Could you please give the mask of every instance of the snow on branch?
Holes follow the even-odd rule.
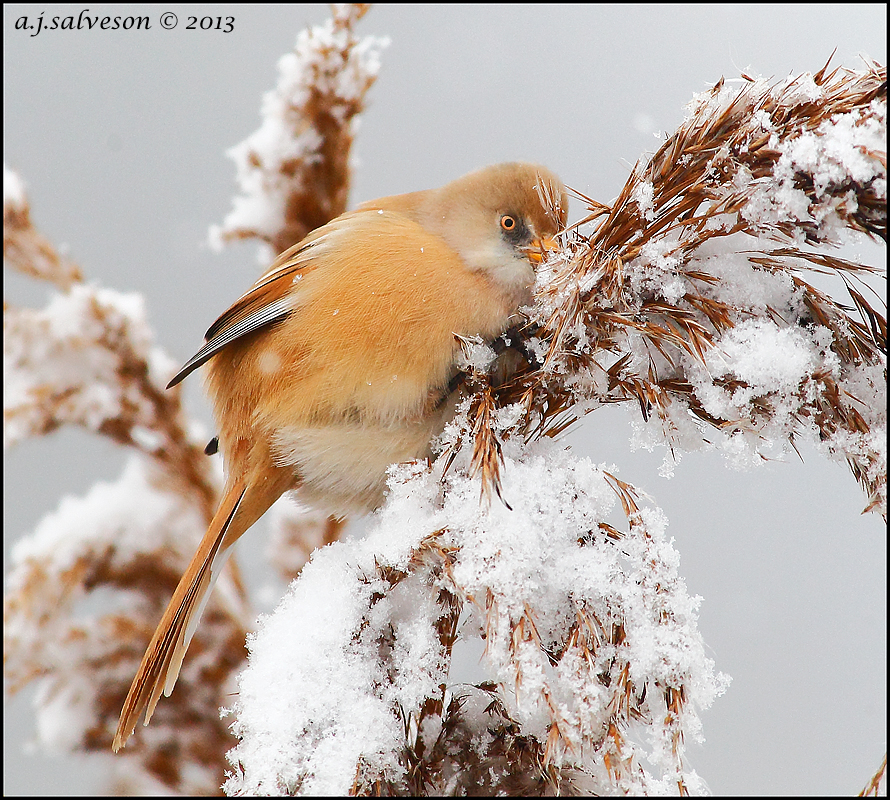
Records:
[[[886,513],[886,321],[866,284],[879,270],[836,257],[829,249],[852,236],[886,237],[886,71],[870,64],[863,71],[821,71],[774,84],[746,77],[694,98],[686,120],[653,157],[641,162],[611,205],[585,198],[590,213],[542,270],[527,325],[504,336],[496,359],[466,343],[466,398],[439,440],[437,462],[393,466],[388,499],[364,541],[337,542],[338,526],[304,514],[320,545],[276,611],[249,637],[250,659],[232,701],[232,677],[241,665],[249,611],[237,574],[223,578],[199,628],[176,690],[121,759],[165,788],[196,793],[219,787],[231,737],[215,711],[222,701],[233,704],[228,792],[276,794],[653,794],[703,792],[707,786],[685,762],[686,742],[700,738],[700,714],[729,684],[706,656],[697,625],[698,598],[688,596],[663,514],[612,469],[577,458],[550,439],[604,403],[631,403],[642,412],[635,434],[641,444],[669,446],[668,471],[685,451],[714,446],[743,467],[810,436],[830,456],[845,459],[868,494],[868,509]],[[174,366],[156,347],[139,299],[92,286],[34,230],[21,181],[9,172],[4,176],[4,255],[7,263],[60,289],[45,310],[5,308],[5,425],[8,444],[73,424],[109,437],[135,453],[120,479],[63,502],[16,549],[4,603],[6,674],[11,691],[36,681],[41,741],[74,751],[105,750],[139,656],[212,510],[218,484],[174,392],[161,391]],[[335,6],[333,20],[300,35],[294,52],[280,61],[278,86],[264,98],[262,128],[233,150],[241,191],[216,240],[254,237],[281,251],[345,209],[354,122],[378,70],[379,40],[353,35],[366,5]],[[276,559],[289,576],[302,567],[302,518],[279,511]],[[484,648],[480,680],[460,684],[451,678],[457,651],[475,642]],[[843,303],[810,285],[814,271],[837,275],[848,296]]]
[[[213,512],[219,482],[204,454],[199,429],[185,418],[178,389],[166,393],[164,387],[177,364],[155,345],[140,295],[127,295],[85,283],[77,266],[62,257],[34,227],[21,180],[6,169],[4,201],[4,260],[6,265],[58,288],[44,310],[4,305],[4,446],[73,425],[107,437],[135,453],[118,482],[95,485],[85,498],[67,498],[14,548],[4,598],[4,674],[8,693],[35,683],[38,742],[46,748],[106,754],[127,689],[151,634]],[[246,627],[243,590],[234,569],[212,601],[191,650],[196,651],[175,696],[158,712],[164,715],[125,757],[124,789],[163,787],[202,794],[220,786],[224,751],[232,745],[229,733],[216,712],[229,675],[243,664]]]
[[[299,33],[294,51],[283,56],[278,63],[279,75],[277,87],[263,96],[261,127],[229,152],[237,167],[237,179],[241,192],[221,227],[212,227],[210,237],[216,246],[233,239],[258,238],[271,246],[263,255],[265,262],[304,238],[306,234],[345,211],[350,180],[349,155],[360,112],[364,109],[365,97],[380,69],[380,52],[389,40],[371,36],[357,38],[352,28],[368,10],[369,4],[334,4],[332,19]]]
[[[588,200],[593,232],[577,234],[541,272],[528,326],[503,337],[519,366],[512,375],[489,375],[480,359],[467,355],[467,397],[441,438],[438,462],[393,470],[389,498],[366,542],[337,543],[316,553],[278,609],[250,641],[251,654],[233,711],[240,744],[229,756],[235,768],[225,789],[231,793],[300,794],[606,793],[661,794],[705,791],[704,782],[684,762],[685,742],[700,735],[699,715],[728,684],[705,656],[696,624],[697,599],[687,596],[660,510],[641,504],[639,491],[603,468],[575,458],[547,440],[604,403],[625,402],[640,407],[639,439],[668,444],[676,461],[684,450],[718,446],[736,464],[748,465],[809,435],[830,454],[846,459],[869,495],[868,509],[884,512],[886,500],[885,320],[858,280],[879,272],[825,252],[852,234],[886,237],[886,86],[884,69],[871,64],[865,71],[825,70],[774,85],[747,78],[734,90],[722,83],[692,102],[688,119],[650,160],[640,163],[611,206]],[[484,679],[470,685],[448,682],[455,647],[473,638],[485,640]],[[839,274],[852,302],[843,305],[806,282],[808,271]],[[624,526],[608,518],[616,497],[625,516]]]
[[[52,246],[32,226],[24,181],[4,163],[3,190],[3,246],[4,260],[17,270],[32,277],[52,282],[64,290],[83,280],[81,274],[76,266],[59,255]]]
[[[229,756],[237,768],[225,789],[232,794],[418,795],[643,792],[702,789],[700,778],[683,766],[684,736],[699,736],[698,708],[706,708],[728,683],[715,673],[695,626],[698,598],[690,598],[678,573],[679,557],[664,534],[666,521],[657,509],[638,506],[635,490],[606,472],[546,441],[504,457],[502,491],[509,504],[479,505],[481,479],[451,473],[442,504],[439,481],[420,464],[393,468],[389,500],[366,540],[335,544],[317,552],[274,614],[250,641],[250,665],[240,678],[234,725],[241,742]],[[455,641],[484,638],[490,680],[471,685],[449,683],[449,670]],[[606,521],[619,499],[628,523],[623,533]],[[655,776],[644,768],[654,762]]]
[[[181,406],[179,390],[165,391],[165,384],[174,373],[177,363],[154,344],[154,335],[147,321],[142,297],[86,284],[75,264],[60,257],[52,246],[32,226],[25,203],[13,234],[5,239],[4,262],[22,273],[52,282],[62,289],[42,311],[7,305],[4,310],[4,448],[33,436],[45,435],[65,425],[75,425],[106,436],[119,443],[136,449],[162,464],[186,491],[195,492],[206,513],[211,513],[216,489],[200,445],[191,439]],[[23,242],[40,243],[34,247],[23,246]],[[7,206],[3,216],[10,216]]]
[[[144,458],[132,457],[118,482],[96,484],[84,498],[64,497],[56,511],[44,517],[32,534],[15,545],[4,601],[4,670],[9,692],[35,682],[37,734],[39,745],[55,751],[107,753],[126,692],[148,640],[194,550],[194,541],[207,522],[195,504],[170,490],[164,474]],[[217,712],[231,673],[243,664],[244,612],[237,585],[223,577],[223,589],[214,598],[197,633],[175,695],[159,706],[157,718],[123,762],[127,791],[150,788],[153,780],[187,794],[214,791],[222,779],[222,755],[233,743]]]
[[[591,234],[579,234],[540,277],[528,343],[534,364],[498,395],[501,403],[518,402],[524,410],[516,430],[526,435],[553,434],[602,403],[629,402],[640,407],[639,441],[646,446],[666,443],[674,460],[684,451],[714,445],[734,463],[744,466],[807,437],[832,456],[847,461],[868,495],[867,509],[886,514],[886,307],[865,281],[872,276],[886,282],[886,271],[833,256],[829,248],[862,235],[886,240],[886,68],[870,65],[865,71],[823,70],[774,84],[746,77],[734,89],[722,81],[690,104],[688,118],[650,160],[640,162],[616,200],[609,206],[588,199],[589,222],[599,220]],[[829,273],[841,278],[849,298],[845,305],[809,284],[808,273]]]

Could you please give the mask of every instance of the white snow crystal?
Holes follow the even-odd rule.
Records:
[[[420,464],[392,468],[389,497],[365,540],[336,543],[316,552],[273,615],[264,619],[250,643],[249,668],[241,675],[234,730],[241,740],[229,757],[238,768],[225,786],[228,793],[346,794],[354,784],[358,768],[396,783],[404,777],[403,747],[416,737],[439,735],[429,718],[422,730],[412,723],[426,698],[439,697],[449,671],[434,625],[442,612],[414,554],[431,535],[455,556],[445,587],[459,595],[478,623],[460,626],[465,637],[487,628],[484,664],[490,679],[509,687],[504,700],[525,734],[547,742],[552,706],[564,721],[566,737],[603,736],[612,697],[593,672],[609,669],[614,657],[629,659],[637,687],[654,680],[661,686],[683,684],[689,693],[687,733],[698,736],[694,707],[705,708],[727,686],[727,678],[715,674],[695,626],[698,598],[689,598],[678,574],[679,558],[664,534],[666,522],[659,510],[647,509],[619,547],[593,537],[617,501],[601,469],[549,442],[538,442],[520,459],[505,458],[502,490],[512,509],[499,502],[480,503],[480,481],[454,473],[440,505],[438,484]],[[516,624],[532,619],[543,644],[559,641],[582,608],[604,620],[621,619],[628,631],[624,650],[601,644],[595,669],[570,654],[555,670],[534,638],[515,639]],[[676,780],[676,758],[665,736],[655,736],[653,746],[636,743],[666,775],[640,777],[650,789]],[[558,756],[566,762],[594,768],[579,751]]]
[[[25,189],[25,184],[18,174],[12,170],[4,163],[3,172],[3,200],[4,210],[9,209],[15,211],[20,211],[27,208],[27,195]]]

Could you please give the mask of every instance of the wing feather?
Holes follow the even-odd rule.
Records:
[[[173,387],[223,349],[237,339],[285,319],[292,312],[292,299],[289,295],[296,275],[308,267],[313,257],[312,249],[324,239],[322,230],[281,254],[263,276],[210,326],[205,336],[205,343],[193,357],[188,360],[166,387]]]
[[[262,305],[233,324],[224,327],[214,336],[207,341],[201,348],[181,369],[166,387],[171,388],[180,382],[188,375],[207,361],[230,343],[243,336],[286,318],[291,310],[291,305],[285,297]]]
[[[382,199],[341,216],[314,231],[298,244],[282,253],[257,282],[210,326],[205,336],[205,344],[181,369],[168,384],[169,388],[179,383],[188,375],[234,341],[285,319],[293,312],[297,298],[292,290],[301,272],[324,260],[327,253],[346,237],[373,235],[378,226],[389,224],[395,219],[409,225],[415,221],[405,213],[403,196]],[[369,214],[374,222],[367,223]],[[361,219],[367,220],[362,226]]]

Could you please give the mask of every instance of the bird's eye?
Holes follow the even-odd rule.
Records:
[[[500,218],[500,224],[503,231],[508,232],[512,232],[516,230],[518,224],[516,218],[510,215],[506,214]]]

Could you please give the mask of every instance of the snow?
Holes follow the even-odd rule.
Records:
[[[155,413],[139,388],[121,379],[121,351],[129,347],[135,358],[141,358],[148,364],[150,380],[160,388],[175,369],[175,363],[153,344],[153,332],[146,321],[143,296],[78,283],[64,294],[55,294],[43,310],[10,307],[4,313],[4,446],[8,447],[42,430],[44,425],[71,422],[98,431],[105,421],[133,414],[145,424],[136,426],[141,444],[152,444],[151,428]]]
[[[7,677],[39,664],[47,675],[41,682],[36,702],[38,736],[44,745],[59,750],[71,750],[95,723],[96,693],[102,685],[84,664],[94,664],[104,650],[113,651],[118,644],[112,629],[98,619],[112,607],[111,597],[98,598],[79,580],[91,564],[102,563],[109,574],[124,574],[132,564],[165,551],[184,565],[190,556],[196,533],[204,524],[196,508],[156,484],[159,475],[140,457],[131,457],[117,482],[97,482],[84,497],[65,496],[55,511],[44,516],[30,536],[20,539],[13,548],[5,596],[26,596],[30,602],[4,617],[4,642],[13,644],[7,652]],[[116,596],[117,611],[121,603],[132,610],[137,595],[109,591]],[[35,576],[39,576],[40,591],[33,591]]]
[[[722,336],[717,347],[707,353],[706,365],[713,378],[730,374],[747,384],[745,388],[736,392],[732,400],[735,405],[745,405],[754,394],[787,393],[796,391],[800,385],[813,371],[817,358],[812,341],[796,328],[780,328],[776,324],[764,319],[752,319],[738,324]]]
[[[225,786],[228,793],[346,794],[360,770],[397,783],[406,774],[401,754],[407,738],[403,720],[418,719],[424,699],[440,697],[448,675],[447,657],[434,627],[443,610],[434,602],[429,582],[462,598],[475,622],[462,625],[464,638],[487,629],[484,665],[488,679],[502,684],[506,705],[524,733],[546,743],[553,704],[566,726],[566,739],[577,742],[601,739],[613,695],[594,676],[617,659],[630,663],[635,685],[686,686],[690,719],[726,688],[727,678],[714,672],[695,625],[699,598],[690,598],[678,573],[680,559],[665,535],[666,520],[657,509],[647,508],[619,547],[594,533],[615,507],[615,496],[601,468],[549,442],[539,443],[520,460],[505,459],[502,490],[512,509],[497,501],[481,505],[479,479],[453,474],[440,506],[440,489],[431,472],[417,464],[392,469],[389,498],[364,541],[339,542],[316,552],[275,612],[263,620],[249,643],[249,665],[240,680],[234,729],[242,740],[229,757],[238,768]],[[531,620],[542,643],[552,648],[563,642],[578,610],[626,625],[627,637],[622,649],[603,643],[593,669],[572,648],[555,670],[533,636],[516,640],[516,628],[529,632]],[[634,746],[656,766],[656,775],[645,774],[646,786],[667,788],[677,766],[669,748],[640,739]],[[452,569],[434,579],[418,567],[428,536],[455,556]],[[563,751],[559,758],[566,763],[594,768],[580,752]],[[436,737],[438,728],[427,717],[424,731],[408,731],[408,736]],[[393,584],[385,577],[394,570],[407,575]],[[475,721],[484,735],[484,716]]]
[[[3,200],[4,210],[21,211],[27,208],[28,205],[24,182],[17,173],[12,170],[4,163],[3,170]]]
[[[644,219],[651,222],[655,218],[654,209],[654,187],[652,183],[644,180],[640,180],[634,189],[631,198],[637,204]]]
[[[470,338],[460,336],[458,340],[460,347],[456,364],[458,368],[464,371],[486,374],[496,358],[496,354],[490,345],[483,341],[481,337],[474,337]]]
[[[639,268],[633,272],[631,278],[633,287],[640,293],[650,291],[655,295],[671,303],[675,303],[681,299],[690,288],[687,282],[678,275],[677,271],[681,260],[674,253],[679,243],[677,237],[664,237],[644,244],[641,250]],[[650,211],[650,218],[654,219],[654,212]]]
[[[815,221],[826,241],[838,244],[848,240],[848,229],[838,215],[843,209],[850,213],[856,210],[855,196],[851,193],[841,200],[827,195],[828,188],[842,186],[849,180],[866,186],[870,181],[878,197],[886,197],[886,166],[876,154],[886,151],[886,103],[876,100],[871,103],[867,114],[857,108],[822,122],[815,131],[804,131],[798,136],[780,141],[773,135],[769,145],[781,154],[776,163],[771,177],[758,183],[757,190],[742,212],[746,220],[757,225],[767,225],[782,221]],[[814,205],[799,186],[802,175],[812,179],[817,201]]]
[[[57,510],[44,517],[31,535],[18,541],[12,551],[13,561],[17,563],[30,559],[37,561],[49,559],[55,569],[61,572],[71,568],[85,553],[106,548],[113,549],[114,557],[124,564],[142,554],[148,554],[168,545],[169,533],[165,529],[176,516],[183,517],[182,503],[175,500],[175,495],[159,489],[153,485],[142,459],[131,458],[120,478],[112,483],[98,481],[84,497],[64,496]],[[203,526],[190,514],[177,522],[177,528],[188,531],[186,539]],[[188,547],[176,548],[187,557]],[[122,530],[129,530],[133,535],[121,536]]]
[[[210,245],[219,250],[227,234],[245,229],[270,238],[284,227],[288,196],[302,188],[300,171],[295,165],[309,165],[319,160],[324,138],[313,126],[313,106],[320,104],[341,124],[357,125],[356,105],[380,70],[380,52],[390,43],[387,38],[368,36],[355,41],[350,30],[341,25],[350,12],[341,6],[332,19],[299,33],[294,50],[279,58],[277,86],[263,95],[260,127],[246,139],[226,152],[236,163],[236,179],[242,194],[234,198],[233,207],[220,226],[213,226],[210,231]]]

